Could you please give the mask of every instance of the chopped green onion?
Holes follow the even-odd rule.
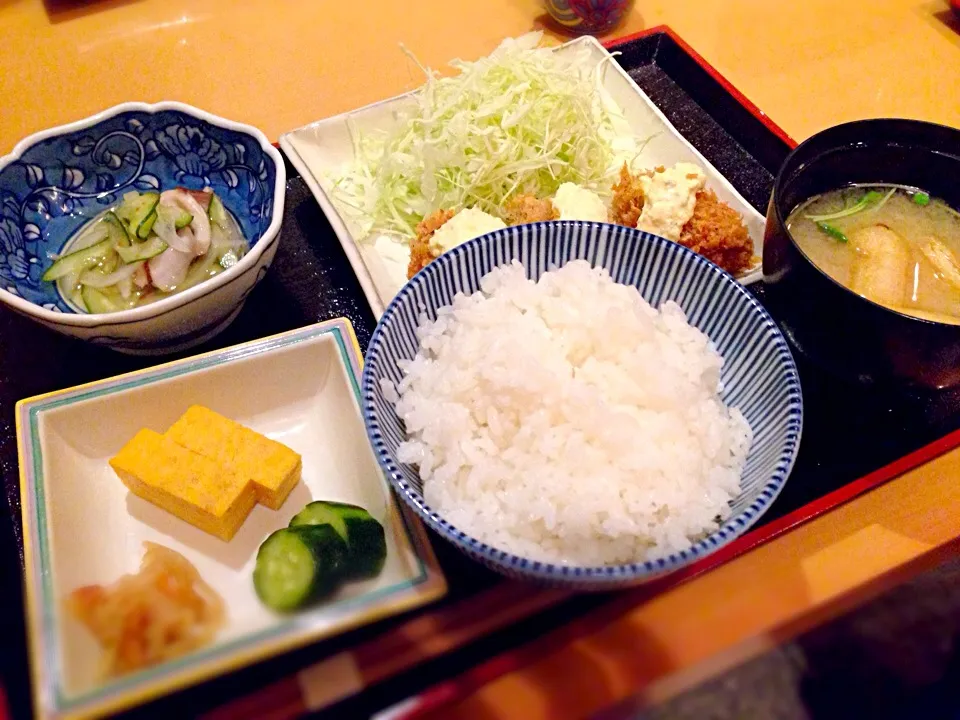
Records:
[[[924,206],[928,205],[930,201],[930,197],[927,193],[920,191],[913,194],[912,199],[914,203],[920,206]]]
[[[851,206],[837,212],[819,215],[807,215],[806,217],[816,223],[844,218],[863,211],[871,205],[877,203],[877,207],[882,206],[897,189],[893,187],[886,195],[874,190],[869,191],[856,203]]]
[[[838,228],[824,221],[817,221],[816,224],[820,230],[840,242],[847,243],[849,238]]]
[[[883,196],[881,200],[868,209],[872,212],[879,210],[892,196],[897,190],[897,188],[893,187]]]

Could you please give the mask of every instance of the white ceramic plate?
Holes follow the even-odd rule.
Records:
[[[360,131],[391,127],[396,109],[408,99],[409,93],[353,111],[316,122],[280,136],[280,145],[292,163],[306,181],[335,231],[358,278],[377,319],[407,279],[373,250],[374,237],[361,240],[353,235],[347,219],[341,216],[328,193],[332,179],[354,156],[348,125],[349,118]],[[670,123],[650,99],[616,62],[608,63],[604,78],[605,88],[620,107],[633,132],[640,138],[652,137],[638,157],[637,164],[644,167],[673,164],[682,161],[696,163],[705,169],[708,185],[720,198],[742,214],[754,244],[754,255],[762,257],[762,242],[765,220],[734,188]],[[574,52],[585,46],[590,50],[585,61],[592,67],[610,54],[594,37],[583,37],[559,46],[557,52]],[[747,285],[761,278],[759,268],[740,278]]]
[[[358,387],[362,359],[349,322],[336,320],[243,345],[23,401],[17,407],[29,623],[36,707],[46,718],[86,715],[123,707],[291,648],[440,598],[447,588],[419,520],[397,505],[372,453],[359,412]],[[164,432],[190,404],[200,403],[292,447],[303,456],[302,479],[278,512],[257,505],[233,540],[226,544],[128,492],[107,462],[141,426]],[[229,620],[213,645],[179,659],[104,684],[95,676],[100,649],[90,632],[63,611],[63,599],[76,587],[95,583],[108,584],[139,567],[145,539],[181,552],[225,601]],[[362,505],[385,525],[388,549],[386,565],[377,579],[345,585],[333,598],[295,615],[281,616],[266,609],[256,597],[251,579],[257,548],[271,531],[286,526],[291,517],[312,499],[340,500]]]

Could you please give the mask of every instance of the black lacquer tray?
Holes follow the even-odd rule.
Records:
[[[795,354],[801,376],[805,405],[803,437],[796,465],[782,494],[753,530],[738,542],[741,551],[814,516],[893,476],[882,467],[934,442],[929,455],[960,443],[944,436],[960,427],[960,401],[956,393],[905,395],[854,386],[828,376]],[[29,717],[29,685],[20,577],[22,561],[19,486],[13,405],[19,399],[153,365],[157,360],[127,356],[59,336],[5,309],[0,309],[0,468],[7,511],[0,514],[0,593],[3,599],[0,617],[0,674],[14,717]],[[674,125],[761,213],[765,213],[775,174],[793,142],[668,29],[656,29],[611,45],[620,63]],[[375,324],[359,285],[335,235],[302,179],[289,165],[282,240],[272,268],[232,326],[214,340],[186,354],[195,354],[340,316],[352,321],[362,348],[368,342]],[[380,685],[376,693],[367,692],[323,711],[333,717],[366,716],[609,601],[609,596],[593,595],[570,598],[547,611],[460,647],[443,658],[403,671]],[[373,639],[405,619],[396,617],[182,692],[131,712],[139,716],[193,717],[344,648]],[[504,582],[433,537],[451,591],[442,602],[417,612],[425,614]],[[750,288],[763,303],[762,283]]]

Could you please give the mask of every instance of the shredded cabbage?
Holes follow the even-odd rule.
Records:
[[[595,65],[588,62],[589,48],[561,53],[539,45],[542,33],[533,33],[503,42],[491,55],[474,62],[456,60],[450,64],[461,72],[445,79],[424,68],[428,80],[398,112],[392,129],[363,134],[351,123],[355,159],[333,183],[333,197],[340,210],[358,225],[363,236],[375,231],[412,238],[417,222],[439,208],[459,210],[471,206],[501,216],[505,200],[517,193],[529,193],[541,198],[552,196],[563,182],[571,182],[607,197],[620,163],[638,153],[637,145],[616,105],[601,86],[605,62]]]

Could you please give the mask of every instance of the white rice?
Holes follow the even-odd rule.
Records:
[[[704,334],[689,324],[677,303],[667,302],[658,311],[645,302],[635,288],[614,283],[607,272],[576,260],[531,282],[519,263],[498,268],[483,278],[480,293],[456,296],[452,305],[440,309],[435,323],[422,316],[417,333],[421,347],[415,359],[400,363],[405,378],[396,386],[383,380],[384,391],[404,422],[409,439],[398,448],[398,460],[419,466],[426,501],[444,518],[466,533],[497,548],[533,559],[576,565],[597,565],[639,561],[686,548],[729,514],[729,502],[739,493],[739,478],[751,441],[751,429],[739,410],[725,407],[720,398],[721,357]]]

